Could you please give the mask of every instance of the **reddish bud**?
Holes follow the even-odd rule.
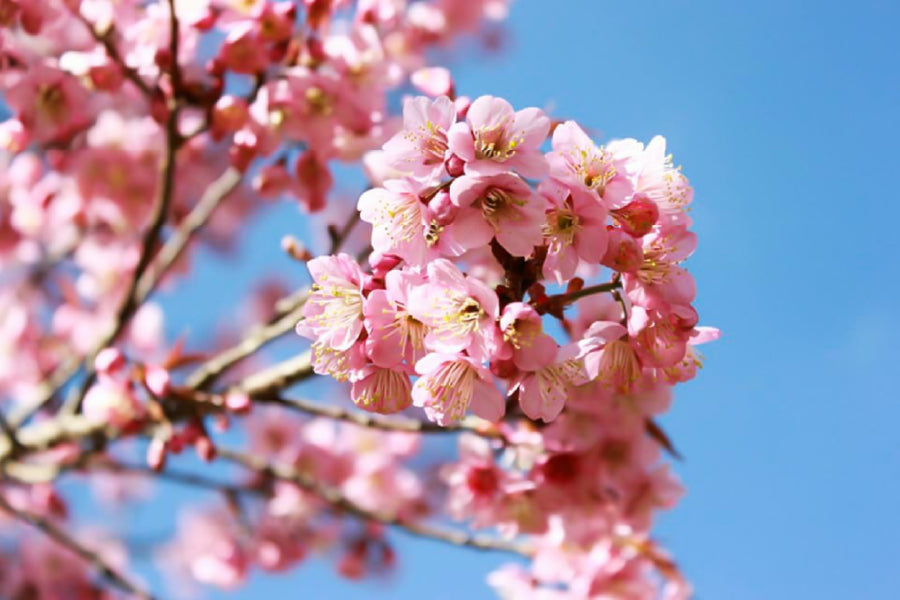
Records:
[[[216,449],[211,439],[207,436],[203,435],[194,442],[194,447],[197,454],[203,461],[210,462],[214,460],[217,454]]]
[[[144,383],[151,392],[158,397],[165,397],[169,392],[171,388],[171,378],[167,369],[157,365],[150,365],[146,367],[144,377]]]
[[[241,414],[249,413],[252,406],[250,398],[245,392],[237,391],[230,391],[225,395],[224,402],[227,409],[233,412]]]
[[[146,458],[149,467],[156,471],[160,471],[164,468],[167,451],[167,442],[162,438],[158,436],[152,439],[148,446]]]
[[[611,211],[611,213],[624,231],[634,237],[642,237],[650,232],[659,218],[659,210],[657,204],[645,195],[635,195],[633,200],[628,204],[618,209]]]
[[[440,225],[446,225],[452,222],[455,218],[460,208],[452,202],[449,192],[445,190],[441,190],[429,201],[429,208],[435,221]]]
[[[97,372],[102,375],[110,375],[120,370],[125,364],[125,357],[119,349],[112,347],[107,347],[100,351],[96,356],[94,360],[94,367]]]
[[[465,162],[461,158],[454,154],[445,161],[445,169],[449,176],[454,177],[462,176],[464,173]]]

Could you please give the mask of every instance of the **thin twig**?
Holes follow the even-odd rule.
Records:
[[[539,313],[543,314],[556,307],[561,307],[580,299],[591,295],[608,292],[614,292],[622,286],[617,279],[616,281],[590,286],[574,291],[547,297],[542,300],[534,306]]]
[[[293,297],[294,301],[288,305],[282,306],[284,313],[276,316],[274,321],[252,331],[237,344],[221,352],[202,365],[187,378],[187,385],[192,388],[201,390],[209,388],[219,376],[232,366],[293,329],[300,317],[300,310],[308,294],[305,289]]]
[[[219,206],[238,186],[243,176],[237,169],[229,168],[206,188],[200,199],[189,214],[182,221],[177,230],[166,242],[160,250],[152,264],[144,272],[137,286],[135,294],[138,303],[143,302],[154,290],[164,276],[181,255],[196,234],[208,221]]]
[[[280,395],[261,394],[252,396],[255,403],[272,404],[307,414],[346,422],[363,427],[387,431],[418,433],[452,433],[466,431],[478,434],[483,437],[502,439],[502,434],[494,424],[472,417],[466,417],[454,425],[442,426],[430,422],[398,417],[382,417],[359,411],[348,410],[337,406],[322,404],[301,399],[286,398]]]
[[[17,436],[16,430],[10,424],[7,420],[4,414],[0,410],[0,429],[4,434],[6,436],[13,451],[21,451],[23,447]]]
[[[103,33],[98,32],[93,24],[81,14],[80,10],[76,7],[71,7],[71,11],[73,15],[87,27],[95,41],[103,45],[109,58],[120,68],[127,79],[136,85],[145,96],[149,97],[153,95],[153,91],[150,87],[137,72],[136,70],[126,64],[120,54],[114,40],[114,35],[115,29],[112,25]]]
[[[19,510],[8,503],[4,496],[0,494],[0,509],[22,522],[28,524],[37,529],[97,569],[101,576],[111,584],[135,597],[147,600],[152,600],[153,596],[139,587],[106,562],[96,553],[83,546],[52,522],[41,516]]]
[[[516,542],[490,537],[474,535],[461,531],[442,528],[417,521],[409,520],[393,515],[368,510],[352,502],[335,489],[317,482],[312,478],[286,465],[271,463],[254,456],[219,447],[218,456],[224,459],[241,465],[259,474],[291,482],[303,489],[314,494],[338,510],[368,521],[372,521],[399,528],[413,535],[458,546],[530,556],[533,552],[528,546]]]
[[[175,4],[175,0],[169,0],[169,13],[170,31],[169,50],[171,57],[170,74],[173,92],[176,97],[180,95],[182,90],[181,72],[178,60],[179,50],[179,39],[180,35],[178,19]]]

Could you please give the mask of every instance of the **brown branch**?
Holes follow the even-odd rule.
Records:
[[[191,211],[180,224],[177,230],[166,242],[157,254],[156,258],[143,274],[136,288],[136,302],[141,303],[152,293],[163,277],[178,259],[199,230],[204,227],[220,204],[238,187],[243,175],[235,169],[229,168],[206,188],[200,199]]]
[[[364,412],[349,410],[336,406],[317,403],[301,399],[286,398],[280,395],[263,393],[259,395],[252,395],[253,400],[258,403],[278,405],[288,409],[319,417],[323,417],[346,422],[363,427],[387,431],[418,433],[452,433],[466,431],[488,438],[503,439],[502,434],[494,424],[474,417],[466,417],[454,425],[442,426],[430,422],[398,417],[383,417]]]
[[[147,600],[152,600],[153,596],[139,587],[106,562],[96,553],[83,546],[51,521],[41,516],[19,510],[8,503],[4,496],[0,493],[0,509],[22,522],[31,525],[56,542],[94,567],[110,584],[135,597]]]
[[[393,515],[371,511],[352,502],[334,488],[320,484],[310,477],[286,465],[271,463],[254,456],[219,447],[218,456],[224,459],[241,465],[250,470],[262,475],[291,482],[322,499],[336,509],[367,521],[372,521],[399,528],[415,536],[442,542],[450,545],[510,553],[529,557],[533,552],[529,547],[520,543],[490,537],[474,535],[458,530],[451,530],[420,522],[406,519]]]
[[[169,10],[170,33],[169,48],[169,52],[171,56],[170,70],[170,74],[173,92],[176,97],[180,95],[182,90],[182,82],[180,66],[178,62],[179,48],[179,39],[180,35],[178,18],[176,13],[175,0],[168,0]]]
[[[292,331],[300,317],[300,311],[308,293],[305,289],[292,296],[287,303],[282,304],[281,309],[269,323],[252,331],[237,344],[221,352],[202,365],[187,378],[187,386],[196,389],[208,389],[220,375],[237,363],[288,332]]]
[[[534,305],[539,314],[544,314],[556,308],[560,308],[575,301],[588,296],[600,293],[611,292],[615,293],[621,286],[619,280],[587,287],[574,291],[547,297]]]

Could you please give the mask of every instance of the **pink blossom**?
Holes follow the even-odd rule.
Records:
[[[519,403],[523,411],[529,418],[549,422],[554,420],[560,414],[572,392],[572,388],[587,381],[582,361],[578,359],[578,346],[573,343],[557,350],[551,362],[522,373],[512,388],[519,390]]]
[[[609,149],[597,146],[574,121],[567,121],[554,129],[552,144],[553,151],[547,155],[551,175],[575,188],[596,194],[600,198],[607,209],[619,208],[629,201],[634,190],[632,175],[633,168],[626,157],[620,157]]]
[[[372,245],[375,250],[383,254],[394,254],[403,258],[411,265],[422,265],[439,257],[458,256],[467,250],[487,243],[492,235],[490,227],[484,221],[479,212],[473,209],[461,210],[453,215],[436,213],[423,203],[420,194],[426,193],[414,179],[387,180],[382,188],[375,188],[367,191],[361,195],[358,206],[362,220],[373,225]]]
[[[504,307],[499,323],[504,340],[512,346],[512,358],[517,367],[525,371],[534,371],[551,363],[556,357],[558,346],[555,340],[549,335],[542,331],[541,317],[531,305],[520,302],[513,302]]]
[[[476,208],[491,227],[499,244],[514,256],[529,257],[535,246],[540,245],[542,238],[542,227],[544,223],[544,210],[546,202],[542,196],[534,194],[530,187],[516,175],[509,173],[504,173],[497,175],[488,176],[478,175],[467,175],[454,180],[450,187],[450,197],[457,206]]]
[[[585,369],[590,379],[596,379],[621,393],[628,393],[642,375],[642,365],[635,349],[628,337],[626,328],[617,323],[598,321],[589,327],[579,345],[581,349],[580,357],[584,360]]]
[[[491,373],[472,358],[466,356],[440,353],[433,353],[426,356],[416,363],[416,371],[421,377],[416,381],[412,391],[413,404],[424,409],[428,419],[443,426],[453,423],[464,417],[470,406],[476,415],[489,421],[498,421],[506,410],[503,397],[494,385]]]
[[[411,366],[425,354],[425,337],[427,333],[427,326],[409,313],[408,306],[410,290],[425,283],[425,276],[415,272],[394,270],[387,273],[385,280],[385,290],[373,290],[369,295],[364,306],[365,326],[368,333],[366,344],[367,354],[376,365],[388,368],[396,366],[405,360]]]
[[[639,158],[640,167],[637,173],[636,192],[644,196],[657,205],[661,222],[667,227],[690,226],[690,219],[686,211],[693,198],[693,191],[680,169],[673,167],[671,155],[666,155],[666,140],[661,136],[655,136],[645,147]]]
[[[543,232],[547,245],[547,255],[543,268],[543,275],[561,283],[574,275],[579,259],[591,263],[599,263],[603,257],[607,246],[607,214],[604,208],[592,198],[585,193],[550,180],[541,184],[538,191],[549,201],[550,207],[546,213]]]
[[[448,147],[447,132],[456,120],[456,112],[452,102],[445,96],[440,96],[432,100],[422,96],[405,99],[403,109],[403,129],[383,145],[388,164],[396,170],[409,173],[414,176],[429,179],[439,173],[443,166]]]
[[[398,367],[384,368],[372,366],[362,369],[358,379],[352,383],[351,398],[358,407],[366,411],[384,414],[390,414],[406,409],[412,402],[410,377]]]
[[[695,285],[693,279],[686,270],[678,265],[691,254],[696,246],[696,235],[683,227],[678,227],[668,230],[655,232],[643,238],[643,261],[635,272],[627,272],[622,275],[627,293],[634,303],[649,309],[666,310],[670,304],[686,305],[693,301],[695,294]]]
[[[297,332],[302,336],[322,342],[326,347],[338,351],[345,351],[351,347],[363,329],[363,274],[357,263],[348,255],[342,253],[336,256],[326,256],[315,258],[307,263],[314,285],[313,290],[303,309],[303,319],[297,326]]]
[[[465,276],[449,261],[442,259],[429,263],[427,270],[427,284],[412,289],[409,293],[408,309],[411,315],[431,328],[424,339],[427,348],[444,353],[468,352],[470,356],[478,360],[484,360],[499,349],[501,340],[496,321],[499,316],[499,304],[495,292],[477,279]]]
[[[448,133],[449,149],[466,162],[466,173],[488,175],[514,170],[524,177],[542,177],[547,171],[547,163],[538,149],[549,133],[550,121],[538,108],[527,108],[516,112],[505,99],[490,96],[481,96],[472,103],[466,114],[466,121],[452,126]]]
[[[424,67],[413,72],[410,77],[410,81],[415,88],[425,94],[432,97],[449,96],[453,96],[454,85],[450,71],[443,67]]]
[[[24,125],[35,140],[44,142],[67,137],[88,123],[89,115],[87,111],[90,105],[88,91],[71,75],[44,63],[38,63],[29,68],[25,74],[12,86],[6,91],[6,100],[20,122]]]

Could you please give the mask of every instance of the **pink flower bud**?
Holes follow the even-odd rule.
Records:
[[[448,174],[452,177],[461,177],[464,173],[465,161],[453,153],[445,162],[445,168]]]
[[[204,436],[198,438],[194,443],[194,447],[197,454],[204,462],[212,462],[216,457],[216,449],[212,441],[209,437],[204,435]]]
[[[263,198],[274,198],[285,192],[293,187],[295,183],[288,171],[283,163],[279,162],[263,167],[254,178],[252,184],[255,191]]]
[[[171,378],[167,369],[157,365],[149,365],[146,369],[144,380],[147,387],[152,393],[158,397],[165,397],[171,389]]]
[[[245,392],[237,391],[230,391],[225,396],[225,405],[227,409],[235,413],[244,414],[249,412],[252,406],[250,398]]]
[[[372,268],[373,274],[375,276],[381,278],[388,272],[395,268],[402,260],[400,257],[392,254],[383,254],[376,251],[369,256],[369,263]]]
[[[94,367],[99,374],[104,375],[111,375],[121,369],[125,364],[125,357],[118,348],[112,347],[107,347],[100,351],[96,356],[94,362]]]
[[[167,451],[167,442],[162,438],[157,436],[152,439],[148,445],[146,458],[148,466],[155,471],[160,471],[164,468]]]
[[[650,232],[659,218],[659,209],[656,203],[644,194],[634,195],[633,201],[624,206],[611,212],[624,231],[634,237],[642,237]]]
[[[441,190],[429,201],[429,208],[435,221],[440,225],[448,225],[454,220],[460,208],[452,202],[449,192],[445,190]]]
[[[296,164],[296,174],[298,179],[300,200],[306,207],[309,212],[317,212],[325,207],[327,196],[333,184],[333,179],[327,165],[319,159],[318,155],[312,151],[306,151],[298,160]]]
[[[120,67],[112,61],[108,61],[104,64],[101,64],[90,67],[88,74],[92,84],[99,90],[110,92],[117,91],[121,86],[124,80],[124,76]]]

